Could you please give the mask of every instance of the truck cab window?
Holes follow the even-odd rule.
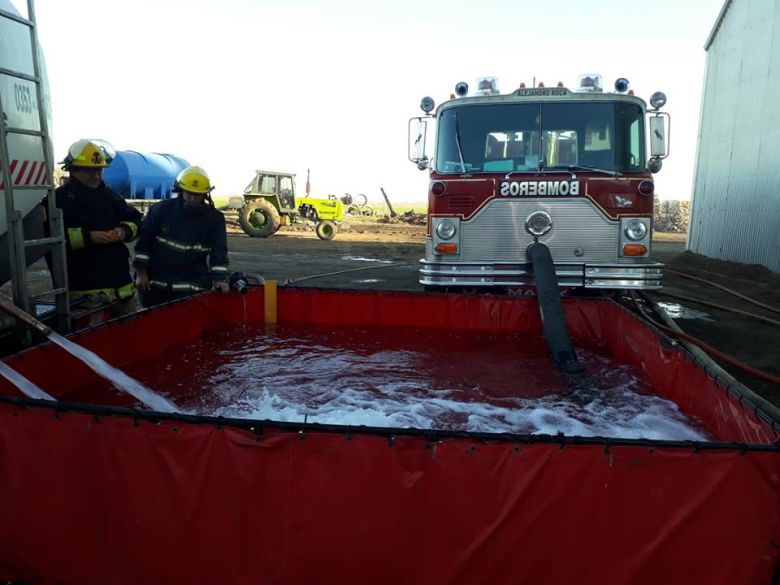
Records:
[[[544,134],[543,142],[545,154],[545,165],[549,167],[566,166],[578,164],[578,134],[576,130],[546,130]]]
[[[625,118],[627,129],[625,133],[627,136],[618,136],[619,139],[618,144],[619,151],[624,153],[622,161],[626,168],[633,171],[640,171],[644,169],[645,163],[643,127],[643,120],[641,112],[637,110],[627,112]]]
[[[453,174],[483,172],[537,171],[542,160],[546,168],[565,168],[571,165],[583,165],[605,170],[628,171],[642,170],[644,158],[644,130],[641,124],[643,113],[637,104],[584,102],[578,104],[550,102],[541,104],[511,103],[485,107],[455,106],[442,114],[439,121],[435,167],[439,172]]]

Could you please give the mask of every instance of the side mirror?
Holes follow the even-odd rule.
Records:
[[[429,160],[426,154],[426,149],[427,127],[428,120],[424,118],[413,118],[409,120],[408,145],[408,158],[417,165],[420,170],[425,170],[429,165]]]
[[[669,152],[668,145],[668,135],[664,118],[669,118],[668,114],[663,113],[659,113],[649,118],[650,138],[650,152],[651,158],[655,158],[662,159],[667,157]]]

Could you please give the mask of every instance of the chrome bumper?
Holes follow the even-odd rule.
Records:
[[[461,286],[466,287],[535,286],[531,264],[524,263],[435,262],[421,259],[420,275],[419,282],[426,286]],[[640,264],[601,264],[597,265],[585,264],[554,264],[560,287],[571,287],[601,289],[629,289],[656,290],[662,288],[662,273],[663,263],[647,262]]]

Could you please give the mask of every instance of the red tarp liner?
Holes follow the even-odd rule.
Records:
[[[780,451],[769,446],[778,439],[776,433],[674,349],[661,349],[656,335],[611,302],[566,301],[567,318],[578,344],[594,335],[606,355],[639,366],[660,394],[676,401],[687,414],[700,417],[717,440],[745,443],[729,448],[698,446],[525,443],[448,438],[432,442],[420,437],[306,431],[301,435],[268,425],[260,437],[245,429],[162,419],[157,423],[126,416],[111,416],[0,403],[0,495],[5,507],[0,519],[0,577],[42,583],[401,583],[754,584],[771,583],[780,545]],[[304,290],[279,290],[279,322],[431,327],[480,332],[542,331],[533,299]],[[159,353],[167,344],[186,340],[245,318],[241,297],[205,295],[91,330],[75,339],[118,366]],[[49,393],[58,395],[94,379],[94,374],[49,344],[6,360]],[[252,291],[245,301],[249,320],[262,321],[262,291]]]

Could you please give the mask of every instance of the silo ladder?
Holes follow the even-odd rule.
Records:
[[[34,0],[27,0],[27,19],[7,11],[0,10],[0,19],[9,19],[27,27],[29,31],[30,53],[32,57],[33,75],[0,67],[0,75],[28,82],[34,87],[35,101],[27,106],[37,106],[38,118],[38,128],[9,127],[6,116],[3,101],[0,94],[0,163],[2,167],[0,178],[5,187],[5,205],[8,230],[9,265],[14,303],[27,313],[37,317],[33,300],[53,295],[57,320],[56,328],[62,332],[70,331],[70,312],[67,281],[66,260],[66,247],[63,228],[62,213],[57,207],[54,193],[53,156],[44,101],[34,4]],[[39,138],[41,142],[44,168],[42,181],[46,184],[32,184],[19,173],[15,180],[12,173],[9,140],[10,135],[25,135]],[[30,190],[46,190],[45,207],[45,232],[47,237],[25,240],[22,213],[15,207],[15,193]],[[30,294],[27,279],[27,248],[44,246],[50,255],[53,289],[34,295]],[[24,341],[32,343],[28,329]]]

